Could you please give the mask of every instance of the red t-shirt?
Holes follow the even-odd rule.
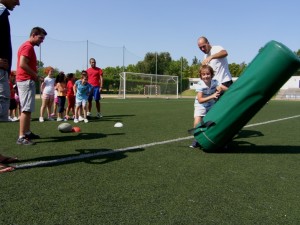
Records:
[[[70,96],[74,96],[74,89],[73,91],[74,82],[71,80],[70,79],[67,83],[67,96],[69,97]]]
[[[18,51],[17,69],[16,76],[16,81],[23,81],[31,79],[31,80],[35,80],[36,78],[29,74],[24,70],[20,67],[20,60],[21,56],[24,56],[28,58],[29,60],[29,64],[30,68],[36,72],[37,72],[37,62],[36,55],[34,50],[34,46],[28,41],[27,41],[21,45]]]
[[[103,73],[102,69],[101,69],[97,67],[93,68],[94,67],[90,67],[87,71],[88,77],[88,84],[89,82],[92,86],[96,87],[100,87],[100,76],[103,77]]]

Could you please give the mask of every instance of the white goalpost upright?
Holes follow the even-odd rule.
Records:
[[[119,94],[119,98],[125,99],[129,97],[136,98],[140,97],[141,98],[145,97],[146,98],[178,98],[178,76],[165,75],[151,74],[137,73],[127,72],[123,72],[119,74],[120,79]]]
[[[121,98],[125,99],[126,97],[126,72],[123,72],[119,74],[120,78],[119,93],[119,98]]]

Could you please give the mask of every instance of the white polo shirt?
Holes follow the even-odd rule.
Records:
[[[220,84],[232,80],[232,77],[230,73],[228,64],[227,57],[223,57],[225,58],[212,59],[209,63],[209,65],[213,68],[214,72],[214,79],[218,80]],[[212,47],[209,53],[204,56],[204,59],[219,52],[223,50],[226,50],[221,46],[212,46]]]

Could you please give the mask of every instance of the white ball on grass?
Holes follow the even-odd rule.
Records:
[[[123,124],[120,122],[116,122],[118,123],[115,123],[114,127],[118,128],[123,127]]]

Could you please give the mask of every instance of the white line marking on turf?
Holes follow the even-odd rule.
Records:
[[[187,136],[189,137],[185,137],[174,139],[159,142],[155,142],[147,144],[140,145],[112,150],[107,151],[103,152],[93,153],[82,154],[80,155],[67,157],[53,160],[45,161],[41,161],[29,163],[18,165],[14,165],[16,169],[21,169],[39,166],[46,166],[60,163],[64,163],[70,161],[81,160],[79,159],[93,158],[99,156],[101,156],[113,154],[121,152],[124,152],[132,150],[144,148],[160,145],[187,140],[193,138],[193,136]],[[300,117],[300,115],[295,115],[297,116],[293,116],[280,119],[272,120],[264,122],[246,125],[245,128],[267,124],[281,121],[295,118]]]
[[[300,117],[300,115],[296,115],[294,116],[288,117],[280,119],[272,120],[264,122],[253,124],[246,125],[245,128],[250,127],[262,125],[272,123],[281,121],[295,118]]]
[[[53,164],[64,163],[70,161],[81,160],[79,159],[93,158],[97,156],[101,156],[118,153],[119,152],[124,152],[132,150],[144,148],[153,146],[166,144],[190,139],[194,136],[190,136],[186,137],[180,138],[164,141],[158,142],[155,142],[147,144],[140,145],[124,148],[102,152],[93,153],[89,153],[76,156],[72,156],[53,160],[46,161],[42,161],[30,163],[19,165],[15,165],[15,168],[20,169],[38,166],[45,166]]]

